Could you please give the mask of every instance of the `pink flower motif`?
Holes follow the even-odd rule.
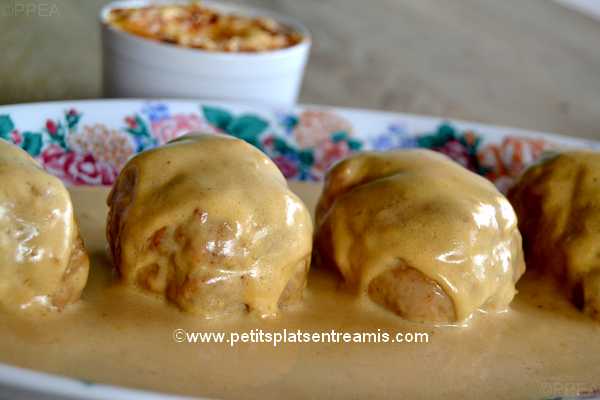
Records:
[[[347,142],[341,141],[335,143],[329,140],[322,143],[314,151],[315,161],[314,168],[319,172],[319,176],[324,173],[337,161],[351,154],[351,150],[348,146]]]
[[[462,143],[455,139],[447,141],[443,146],[434,149],[437,151],[442,153],[446,155],[466,168],[473,170],[475,169],[475,165],[473,165],[473,160],[469,156],[467,149]]]
[[[78,114],[76,110],[73,108],[72,108],[67,111],[67,115],[72,116],[76,116]]]
[[[127,116],[126,118],[125,116],[125,121],[129,128],[133,129],[137,128],[138,125],[136,120],[134,116]]]
[[[316,147],[321,143],[329,140],[332,133],[344,131],[350,136],[352,135],[352,125],[344,118],[332,112],[326,111],[320,111],[314,110],[312,111],[305,111],[300,114],[298,123],[293,131],[295,139],[300,148]]]
[[[298,166],[291,160],[283,156],[276,156],[273,160],[277,166],[278,166],[282,173],[286,178],[291,178],[297,175],[298,171]]]
[[[97,161],[91,154],[76,153],[71,151],[67,152],[59,146],[52,144],[43,151],[40,157],[41,162],[45,169],[54,175],[73,185],[110,185],[114,183],[118,172],[109,164]]]
[[[274,140],[273,136],[267,136],[263,141],[263,147],[266,148],[270,148],[273,146]]]
[[[22,137],[19,131],[17,130],[13,130],[11,133],[11,141],[16,145],[20,145],[22,141]]]
[[[57,132],[57,124],[53,121],[49,119],[46,122],[46,128],[49,134],[51,135],[55,135]]]
[[[113,165],[116,169],[120,170],[134,153],[133,144],[127,135],[117,130],[109,128],[102,124],[96,124],[92,125],[87,125],[83,127],[82,131],[68,136],[67,141],[70,148],[74,151],[83,154],[91,154],[98,161]]]
[[[217,133],[216,129],[202,120],[197,114],[176,114],[168,118],[162,119],[151,124],[153,134],[159,141],[162,144],[181,136],[191,132],[213,133]]]

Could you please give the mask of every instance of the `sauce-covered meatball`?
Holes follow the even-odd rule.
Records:
[[[280,306],[298,301],[305,286],[312,248],[312,223],[309,212],[299,198],[290,191],[283,176],[274,163],[257,149],[241,140],[219,135],[190,135],[161,147],[140,154],[131,160],[122,171],[108,199],[110,208],[107,233],[115,264],[124,282],[163,296],[183,309],[207,317],[246,310],[265,316],[276,314]]]
[[[529,168],[510,190],[508,196],[519,218],[519,226],[524,238],[524,245],[527,263],[535,269],[554,275],[563,283],[575,303],[594,318],[600,319],[600,153],[578,151],[556,154]]]
[[[476,309],[501,310],[506,308],[516,293],[515,283],[525,270],[515,213],[507,200],[490,182],[458,165],[443,155],[425,150],[359,154],[343,161],[329,171],[317,210],[317,249],[322,262],[333,265],[339,270],[348,285],[378,303],[409,320],[447,323],[466,320]]]
[[[12,310],[36,310],[61,309],[79,298],[87,280],[89,265],[88,257],[83,247],[69,194],[61,181],[42,170],[33,158],[19,148],[0,139],[0,307]]]

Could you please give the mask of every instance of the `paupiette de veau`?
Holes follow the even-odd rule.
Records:
[[[526,258],[528,265],[541,272],[555,276],[564,286],[575,304],[595,319],[600,319],[600,153],[585,151],[574,151],[553,155],[528,169],[509,191],[508,197],[515,209],[519,218],[519,226],[523,235]]]
[[[328,172],[316,214],[316,249],[322,263],[334,266],[346,282],[360,297],[365,296],[408,320],[447,323],[465,321],[475,310],[505,310],[516,293],[515,284],[525,269],[516,215],[507,199],[487,180],[469,171],[441,154],[426,150],[358,154],[337,164]]]
[[[110,210],[107,225],[107,235],[114,262],[123,282],[164,297],[184,310],[206,317],[248,311],[261,316],[274,316],[282,306],[301,300],[311,259],[313,227],[311,217],[303,202],[289,189],[285,179],[275,164],[259,150],[241,140],[226,136],[194,134],[179,139],[161,147],[141,153],[129,161],[120,174],[108,199]]]
[[[81,239],[69,193],[61,181],[43,170],[31,156],[21,149],[0,139],[0,307],[10,311],[45,312],[51,310],[60,310],[79,299],[87,280],[89,268],[89,260]]]

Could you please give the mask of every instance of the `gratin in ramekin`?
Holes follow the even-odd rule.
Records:
[[[256,17],[260,16],[269,17],[301,34],[303,38],[299,43],[287,48],[263,52],[250,53],[242,52],[232,53],[208,51],[169,44],[140,37],[112,26],[106,19],[113,8],[128,8],[159,4],[185,4],[185,1],[169,0],[126,0],[112,2],[102,9],[100,15],[103,49],[103,91],[105,97],[141,97],[145,98],[166,97],[219,99],[249,101],[270,104],[293,105],[297,99],[311,44],[311,37],[307,28],[298,21],[256,8],[210,1],[202,1],[206,6],[221,12]]]

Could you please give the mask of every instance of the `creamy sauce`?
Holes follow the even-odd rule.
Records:
[[[312,268],[302,305],[282,313],[279,318],[262,320],[252,316],[226,320],[206,320],[184,313],[160,300],[116,284],[108,258],[104,230],[108,190],[100,188],[72,188],[71,194],[91,261],[90,278],[81,302],[59,313],[32,320],[0,313],[0,361],[15,365],[92,381],[172,393],[232,399],[299,398],[452,398],[494,399],[539,398],[553,394],[563,395],[600,389],[600,325],[580,313],[562,297],[551,283],[541,283],[528,273],[518,284],[519,293],[506,314],[476,314],[468,328],[439,328],[402,321],[396,315],[368,302],[358,302],[340,287],[338,275]],[[269,344],[240,344],[232,349],[226,344],[176,344],[171,336],[176,327],[192,331],[233,331],[299,329],[306,331],[348,331],[427,332],[431,334],[429,344],[286,344],[274,348]],[[292,183],[292,188],[313,210],[320,190],[319,185]]]

